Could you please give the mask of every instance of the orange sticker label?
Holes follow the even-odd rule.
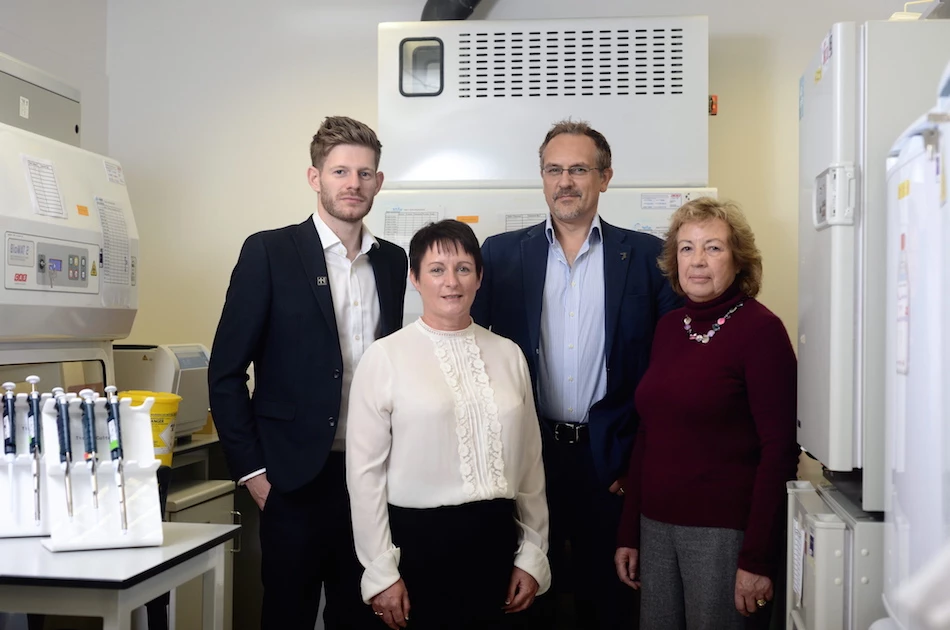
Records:
[[[77,205],[77,210],[79,215],[84,216],[89,216],[89,212],[88,207],[80,205]]]
[[[479,215],[464,215],[462,216],[457,216],[456,219],[460,222],[470,224],[475,224],[479,222]]]

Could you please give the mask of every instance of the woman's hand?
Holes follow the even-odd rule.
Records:
[[[507,613],[513,613],[520,612],[528,608],[533,602],[539,588],[539,584],[535,578],[520,568],[514,566],[511,576],[510,583],[506,600],[503,610]]]
[[[773,587],[771,579],[767,577],[751,573],[742,569],[738,569],[736,578],[735,593],[735,608],[744,616],[748,616],[766,605],[773,597]]]
[[[615,565],[618,577],[625,584],[638,591],[641,585],[638,574],[638,549],[623,547],[619,547],[615,553]]]
[[[405,628],[409,617],[410,605],[408,594],[404,581],[400,578],[397,582],[371,599],[370,604],[375,614],[391,629]]]

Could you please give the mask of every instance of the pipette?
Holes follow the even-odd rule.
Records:
[[[15,384],[11,382],[5,382],[2,386],[5,390],[3,397],[2,427],[4,444],[4,456],[8,466],[8,480],[12,513],[17,514],[16,506],[14,472],[14,464],[16,457],[16,417],[15,410],[16,396],[14,392]]]
[[[40,481],[40,460],[42,453],[40,395],[36,390],[36,384],[40,382],[40,377],[31,374],[26,380],[31,386],[31,391],[28,396],[28,417],[29,447],[32,458],[32,468],[34,503],[34,515],[35,521],[38,525],[41,520]]]
[[[97,437],[96,432],[94,391],[90,389],[84,389],[80,391],[83,424],[84,458],[90,469],[93,501],[93,508],[98,510],[98,487],[97,466],[98,462],[96,441]]]
[[[119,406],[119,400],[116,394],[117,390],[116,386],[107,386],[105,390],[107,397],[108,429],[111,456],[116,468],[116,482],[119,496],[122,531],[128,531],[128,522],[125,489],[124,467]]]
[[[60,446],[60,460],[64,467],[64,477],[68,515],[71,520],[73,516],[73,501],[71,481],[71,473],[72,453],[70,423],[68,401],[63,389],[58,387],[52,390],[55,397],[58,417],[57,427]]]

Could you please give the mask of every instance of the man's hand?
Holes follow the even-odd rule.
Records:
[[[625,494],[624,487],[626,481],[624,478],[620,478],[613,483],[609,488],[609,492],[622,496]]]
[[[767,577],[751,573],[742,569],[738,569],[736,578],[735,593],[734,597],[736,609],[744,616],[748,616],[764,606],[766,602],[771,601],[773,597],[773,588],[772,581]]]
[[[539,585],[535,578],[520,568],[514,566],[511,576],[510,583],[506,600],[503,610],[507,613],[513,613],[520,612],[528,608],[533,602],[539,588]]]
[[[618,577],[625,584],[638,591],[641,585],[638,574],[638,549],[626,547],[619,547],[615,553],[615,565]]]
[[[371,599],[370,603],[374,612],[387,626],[393,630],[406,627],[409,618],[410,604],[407,590],[404,581],[400,578],[397,582]]]
[[[263,511],[266,502],[271,489],[271,485],[267,479],[266,473],[262,473],[246,481],[244,485],[247,487],[254,501],[258,505],[259,509]]]

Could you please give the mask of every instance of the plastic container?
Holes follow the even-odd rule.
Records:
[[[155,455],[162,465],[171,466],[172,459],[175,442],[175,425],[181,397],[175,394],[169,393],[138,390],[118,392],[119,399],[130,398],[133,406],[141,406],[149,396],[154,398],[154,403],[150,411],[151,425]]]

